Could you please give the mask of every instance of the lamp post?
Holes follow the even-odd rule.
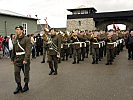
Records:
[[[7,36],[7,22],[5,20],[5,36]]]

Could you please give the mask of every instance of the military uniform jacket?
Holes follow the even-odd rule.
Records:
[[[81,42],[85,42],[87,40],[87,36],[83,35],[78,35],[80,43]]]
[[[56,36],[51,36],[52,42],[58,47],[56,48],[59,53],[61,52],[61,41],[60,37],[55,35]],[[54,50],[48,49],[48,55],[57,55],[57,52]]]
[[[48,48],[48,43],[47,45],[48,40],[46,36],[44,39],[43,37],[43,48],[47,48],[46,49]]]
[[[19,37],[20,36],[17,36],[14,42],[13,47],[12,55],[11,59],[14,63],[14,64],[18,66],[22,66],[24,60],[25,61],[28,63],[30,63],[30,59],[31,49],[31,44],[30,39],[23,34],[23,35]],[[20,55],[16,55],[17,52],[24,52],[19,46],[17,40],[18,40],[21,47],[25,50],[25,54]]]

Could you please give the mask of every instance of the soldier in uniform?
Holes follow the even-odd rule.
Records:
[[[49,75],[53,75],[51,74],[57,75],[58,63],[58,57],[60,56],[61,46],[61,38],[60,40],[59,36],[57,36],[55,31],[52,27],[49,31],[49,39],[47,43],[48,45],[48,49],[47,53],[48,57],[48,60],[50,71]]]
[[[79,44],[75,44],[75,42],[79,42],[79,37],[78,39],[77,33],[73,33],[73,36],[71,38],[73,45],[73,56],[74,60],[72,64],[76,64],[76,62],[79,63],[80,58],[80,54],[79,56],[80,52],[80,48]]]
[[[15,91],[14,90],[14,94],[16,94],[20,92],[21,90],[21,92],[25,92],[25,91],[29,90],[28,83],[29,83],[29,79],[30,63],[31,47],[31,43],[29,38],[24,35],[23,31],[23,27],[22,26],[18,26],[15,28],[17,37],[16,38],[14,42],[12,54],[11,60],[13,64],[14,62],[14,70],[15,80],[17,84],[17,87]],[[21,82],[21,78],[20,74],[21,68],[24,74],[24,80],[25,84],[22,90]]]
[[[70,47],[69,48],[69,52],[70,58],[72,58],[73,52],[73,48],[72,41],[73,43],[72,39],[73,35],[74,32],[70,32],[69,37],[69,39],[71,44],[69,45]]]
[[[100,41],[101,48],[99,50],[100,54],[99,55],[99,62],[103,57],[104,55],[105,57],[106,53],[106,48],[105,41],[107,38],[106,33],[105,35],[105,31],[100,31],[100,35],[101,43]]]
[[[92,60],[93,58],[92,64],[98,64],[99,56],[99,45],[100,37],[96,34],[98,33],[94,33],[94,35],[93,33],[90,40],[92,43]],[[96,43],[98,44],[93,44]]]
[[[48,31],[50,31],[46,28],[44,29],[43,40],[43,61],[42,59],[41,63],[45,63],[46,54],[48,47],[48,45],[46,45],[48,41]]]
[[[90,47],[90,40],[91,36],[90,32],[86,32],[86,38],[87,36],[86,45],[86,58],[88,58]]]
[[[112,31],[110,33],[112,34],[112,38],[115,42],[118,38],[118,34],[116,32]],[[113,60],[116,56],[117,54],[118,56],[118,43],[117,45],[113,50]]]
[[[82,44],[80,57],[81,61],[84,61],[86,49],[85,40],[86,42],[87,38],[84,32],[85,31],[81,31],[79,35],[78,35],[80,43],[81,42],[85,42],[83,43]]]
[[[113,42],[115,42],[115,39],[114,39],[112,34],[108,34],[106,41],[107,43],[107,47],[106,45],[107,49],[107,61],[106,65],[110,65],[108,64],[112,65],[112,62],[114,58],[114,53],[113,55],[114,51],[114,46]],[[109,42],[110,44],[108,44]],[[111,44],[111,43],[112,43],[113,44]]]
[[[124,35],[119,29],[118,34],[118,39],[122,39],[120,45],[120,49],[119,47],[120,50],[118,51],[123,51],[123,44],[124,40],[123,42],[124,36]]]
[[[69,51],[69,47],[68,42],[69,44],[69,38],[67,32],[65,32],[62,40],[64,40],[61,42],[63,42],[62,55],[63,59],[62,57],[62,61],[64,61],[66,57],[66,60],[68,60]]]

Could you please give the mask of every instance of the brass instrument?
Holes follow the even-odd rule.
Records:
[[[92,38],[96,41],[94,42],[98,42],[98,41],[97,37]]]
[[[109,36],[107,37],[109,41],[110,42],[114,42],[112,40],[112,36],[111,35],[107,35]]]
[[[47,45],[48,43],[49,50],[53,50],[57,53],[57,57],[60,58],[60,51],[59,53],[58,48],[52,40],[51,36],[49,34],[47,39],[48,39]]]
[[[91,38],[93,38],[97,36],[93,33],[91,36]]]
[[[115,45],[112,40],[112,35],[108,35],[108,37],[107,37],[109,41],[107,44],[107,48],[109,49],[113,49],[115,46],[113,45]]]
[[[91,36],[91,37],[93,40],[92,47],[96,49],[99,48],[100,48],[100,43],[98,42],[98,38],[97,34],[93,33]]]
[[[93,33],[91,36],[92,39],[96,42],[98,42],[97,35]]]
[[[79,40],[77,34],[73,34],[72,37],[79,42]]]
[[[66,42],[67,42],[68,38],[68,35],[65,33],[63,37],[63,41]]]
[[[66,33],[64,33],[63,40],[63,48],[66,49],[69,47],[68,42],[67,44],[68,40],[68,34]]]

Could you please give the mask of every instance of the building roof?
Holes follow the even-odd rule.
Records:
[[[93,16],[97,18],[108,17],[126,17],[133,16],[133,10],[130,10],[126,11],[121,11],[109,12],[105,12],[97,13]]]
[[[82,5],[78,7],[73,9],[66,9],[71,12],[72,12],[76,10],[92,10],[96,12],[98,11],[93,7],[89,7],[89,8],[83,5]]]
[[[12,11],[0,9],[0,15],[4,15],[8,16],[17,17],[29,19],[38,20],[35,18],[28,17],[26,16]]]
[[[95,13],[87,14],[82,14],[72,15],[68,15],[67,18],[70,19],[84,18],[111,18],[124,17],[133,17],[133,10],[129,10],[127,11],[122,11],[108,12]]]

